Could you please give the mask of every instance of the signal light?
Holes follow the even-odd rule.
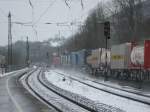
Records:
[[[110,39],[110,23],[111,22],[108,21],[104,22],[104,35],[108,38],[106,39]]]

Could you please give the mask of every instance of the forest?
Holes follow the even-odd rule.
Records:
[[[63,48],[62,51],[66,50],[69,51],[74,51],[84,49],[93,49],[103,47],[104,49],[105,45],[105,42],[104,29],[103,23],[106,21],[110,21],[111,25],[110,24],[111,28],[110,35],[111,33],[111,38],[109,41],[109,46],[116,44],[127,42],[134,42],[132,41],[139,43],[143,42],[145,39],[149,39],[150,31],[149,26],[150,24],[149,19],[150,21],[150,16],[149,12],[150,8],[150,1],[148,0],[111,0],[113,1],[99,3],[96,8],[92,10],[85,22],[84,25],[81,26],[76,34],[71,36],[62,46],[61,48]]]

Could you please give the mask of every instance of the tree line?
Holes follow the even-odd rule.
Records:
[[[47,41],[40,42],[36,41],[38,42],[29,42],[29,56],[31,64],[41,63],[45,63],[50,64],[52,57],[53,52],[56,51],[56,48],[51,46],[51,44]],[[13,42],[12,49],[12,68],[13,70],[23,68],[27,66],[26,58],[27,54],[27,52],[26,45],[27,45],[25,41],[18,41],[14,43]],[[8,46],[4,46],[2,47],[1,45],[0,50],[0,54],[4,56],[5,56],[6,62],[6,68],[8,64]]]
[[[150,21],[149,9],[150,5],[150,1],[146,0],[111,0],[113,1],[99,3],[95,9],[93,9],[82,26],[81,25],[77,33],[73,35],[68,39],[64,42],[64,44],[60,47],[62,52],[67,51],[75,51],[83,49],[93,49],[101,47],[105,47],[105,40],[103,24],[106,21],[110,21],[111,25],[111,38],[109,42],[109,45],[117,44],[121,43],[134,41],[139,43],[145,39],[148,39],[150,34],[150,30],[149,28],[150,24],[149,19]]]

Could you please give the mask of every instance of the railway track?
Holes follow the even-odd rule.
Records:
[[[41,70],[37,71],[32,71],[28,74],[22,77],[21,76],[21,80],[24,80],[24,82],[23,84],[26,89],[28,89],[29,92],[39,100],[51,108],[55,108],[53,109],[57,112],[107,112],[124,112],[121,109],[115,108],[111,106],[107,106],[104,104],[101,105],[99,109],[94,107],[97,104],[93,104],[93,101],[92,103],[87,101],[87,102],[86,101],[87,99],[80,98],[80,96],[70,94],[72,95],[70,96],[74,96],[74,99],[71,98],[67,96],[68,95],[66,91],[66,95],[65,95],[63,94],[59,91],[56,91],[59,89],[53,88],[53,89],[42,80],[42,77],[43,75]],[[31,81],[34,82],[36,78],[37,82],[38,80],[38,83],[32,84],[31,85]],[[48,90],[47,92],[41,89],[42,87],[42,86]],[[90,104],[92,107],[83,104],[86,103]],[[81,100],[75,101],[77,100],[74,100],[79,98]],[[42,94],[39,92],[43,91],[43,93]],[[48,94],[53,93],[50,95]],[[39,85],[40,83],[41,87]]]
[[[150,105],[150,97],[149,95],[145,95],[143,94],[130,91],[121,89],[116,87],[110,86],[99,82],[93,81],[87,79],[85,80],[90,81],[101,86],[102,86],[104,87],[99,87],[91,84],[82,80],[72,77],[66,75],[66,74],[55,71],[53,71],[60,75],[64,77],[67,77],[78,82],[86,85],[90,87],[94,88],[98,90],[103,91],[107,93],[109,93],[120,97],[127,98],[127,99],[135,101],[141,103],[148,105]],[[122,92],[119,92],[120,91]],[[123,92],[125,93],[122,93]]]
[[[43,85],[48,89],[60,96],[76,104],[81,107],[86,109],[87,110],[93,112],[97,112],[95,110],[88,107],[84,105],[73,100],[69,98],[64,95],[63,95],[57,91],[51,88],[47,85],[40,79],[40,75],[38,75],[38,79],[42,85]]]
[[[29,78],[32,74],[33,73],[37,70],[31,72],[26,76],[25,81],[27,85],[31,92],[32,91],[34,93],[34,97],[36,94],[36,98],[41,101],[45,104],[51,108],[52,106],[56,111],[57,112],[63,112],[49,102],[45,99],[32,88],[32,86],[30,86],[29,81],[28,83]],[[39,71],[39,75],[40,73],[42,71]]]
[[[86,109],[92,112],[107,112],[105,111],[112,112],[122,112],[124,111],[120,109],[112,106],[101,103],[98,103],[92,100],[91,100],[79,95],[68,91],[60,88],[54,85],[47,80],[44,74],[43,75],[39,75],[38,77],[41,82],[42,83],[49,89],[53,91],[57,94],[67,99],[72,102],[73,102],[78,105],[81,106]]]
[[[97,81],[91,81],[92,82],[93,82],[107,87],[109,87],[114,89],[116,89],[121,91],[128,92],[128,93],[136,94],[136,95],[139,95],[144,97],[150,98],[150,95],[147,95],[147,94],[143,94],[141,92],[131,91],[130,90],[122,89],[122,88],[114,87],[115,86],[108,85],[100,82],[97,82]],[[88,79],[87,79],[88,80]],[[90,81],[90,80],[89,81]]]
[[[39,91],[38,93],[32,85],[31,85],[29,81],[32,79],[30,79],[32,76],[33,72],[29,74],[25,77],[24,78],[26,83],[26,87],[27,85],[29,90],[30,88],[30,92],[32,91],[34,95],[37,95],[35,96],[39,98],[38,99],[42,100],[42,103],[43,101],[46,105],[50,105],[49,106],[54,108],[57,112],[80,112],[78,111],[85,112],[96,112],[94,111],[89,109],[82,105],[80,105],[70,100],[63,96],[62,96],[54,91],[49,89],[48,87],[47,87],[40,81],[39,76],[41,73],[41,71],[38,71],[40,72],[36,75],[38,80],[41,85],[45,87],[49,90],[48,92],[52,91],[50,92],[55,93],[52,95],[57,95],[57,97],[55,100],[55,96],[50,96],[54,98],[52,99],[56,101],[49,100],[47,97],[47,99],[43,97],[44,96],[39,93]],[[61,102],[63,103],[62,100],[58,101],[59,98],[65,100],[64,102],[68,103],[69,104],[61,104]],[[70,108],[71,107],[65,107],[66,105],[70,106],[74,106]],[[45,96],[49,96],[47,95],[45,94]],[[50,102],[51,101],[53,102]]]
[[[30,76],[35,72],[38,70],[34,70],[29,73],[21,77],[20,76],[20,81],[25,89],[27,89],[28,92],[41,102],[46,105],[54,111],[51,112],[63,112],[60,110],[52,104],[47,100],[40,95],[40,94],[36,92],[32,86],[30,85],[28,81]],[[39,71],[39,75],[40,73],[42,71]]]

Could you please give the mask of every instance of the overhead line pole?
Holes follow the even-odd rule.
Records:
[[[105,47],[106,51],[104,52],[106,52],[105,57],[105,74],[104,81],[107,81],[108,79],[108,62],[107,64],[108,58],[108,53],[107,55],[108,49],[108,41],[110,38],[110,22],[109,21],[105,21],[104,24],[104,35],[106,39],[106,44],[105,42],[106,46],[105,45],[106,49]]]
[[[29,43],[28,38],[27,36],[26,45],[26,65],[28,68],[30,63],[29,54]]]
[[[12,37],[11,30],[12,26],[11,23],[12,25],[11,20],[11,14],[9,11],[8,18],[8,70],[10,70],[11,72],[12,66]]]

